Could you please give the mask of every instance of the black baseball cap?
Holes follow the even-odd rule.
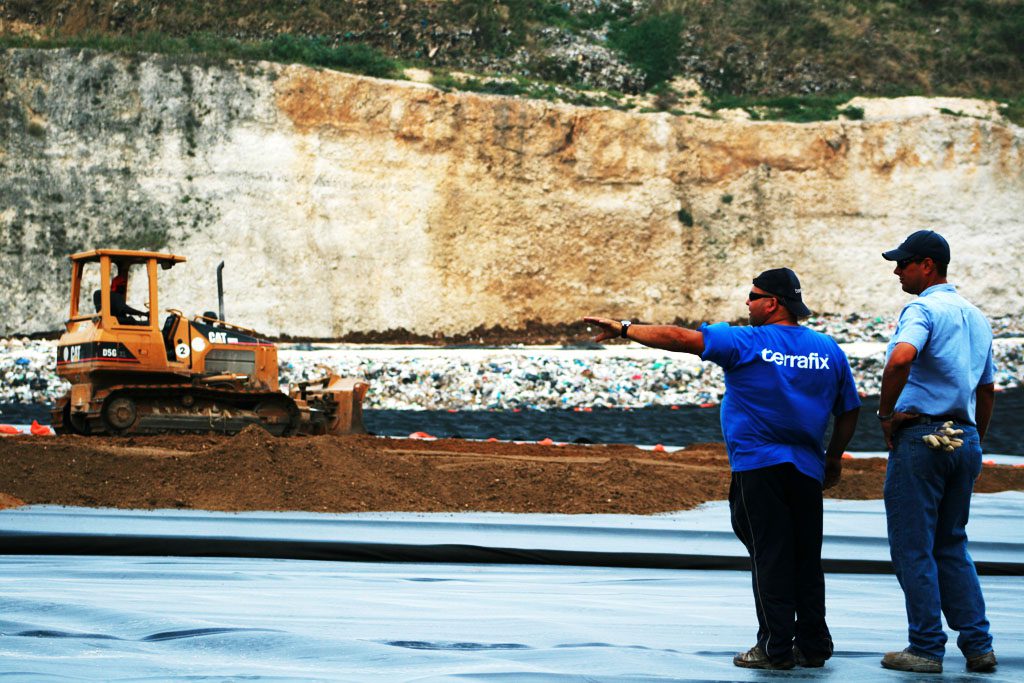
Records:
[[[802,318],[810,316],[811,312],[802,301],[802,290],[797,275],[790,268],[778,268],[765,271],[753,279],[753,284],[759,288],[778,297],[784,306],[797,318]]]
[[[950,250],[947,242],[939,233],[929,230],[919,230],[909,236],[895,249],[882,253],[883,258],[890,261],[901,261],[906,259],[930,257],[936,263],[948,265],[950,261]]]

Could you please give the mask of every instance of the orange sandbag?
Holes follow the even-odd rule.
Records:
[[[33,420],[30,430],[31,434],[35,436],[48,436],[53,435],[53,433],[49,426],[41,425],[35,420]]]
[[[15,435],[21,433],[16,427],[9,425],[0,425],[0,434],[9,435]]]
[[[417,431],[410,434],[408,438],[412,439],[423,440],[436,440],[437,437],[421,431]]]

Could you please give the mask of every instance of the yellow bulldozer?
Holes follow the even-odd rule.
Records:
[[[323,377],[291,386],[288,394],[279,391],[277,347],[252,330],[224,321],[222,262],[217,270],[219,314],[207,313],[189,319],[177,309],[167,309],[162,327],[159,322],[157,274],[187,260],[181,255],[143,251],[103,249],[72,254],[70,315],[57,347],[57,373],[72,384],[70,389],[55,405],[51,421],[57,434],[112,435],[179,433],[236,433],[254,423],[277,435],[362,433],[362,402],[368,387],[365,382],[327,372]],[[141,308],[133,308],[128,302],[141,302]]]

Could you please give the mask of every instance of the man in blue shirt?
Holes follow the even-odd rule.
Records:
[[[721,421],[732,473],[729,497],[733,529],[750,554],[755,607],[759,625],[756,645],[732,660],[739,667],[763,669],[789,669],[797,665],[821,668],[834,649],[825,618],[824,576],[821,565],[822,523],[822,490],[838,483],[841,473],[841,456],[855,429],[860,402],[846,356],[831,338],[798,325],[798,320],[811,314],[804,304],[799,280],[791,269],[781,268],[766,271],[755,278],[746,302],[750,326],[702,325],[697,331],[676,326],[644,325],[593,317],[583,319],[603,328],[597,342],[621,336],[652,347],[695,354],[724,368],[726,389],[721,409]],[[830,415],[836,418],[827,452],[822,446]]]
[[[883,376],[878,416],[890,451],[884,490],[891,558],[905,597],[909,628],[909,646],[904,651],[887,653],[881,662],[885,668],[941,674],[946,639],[939,612],[944,613],[950,627],[959,632],[958,645],[967,659],[967,669],[972,672],[994,672],[996,664],[983,597],[973,562],[968,554],[966,529],[973,485],[981,470],[981,441],[988,426],[995,400],[991,326],[977,308],[961,297],[945,277],[951,253],[944,237],[932,231],[923,230],[911,234],[899,247],[883,254],[884,259],[894,261],[903,291],[919,296],[904,307],[889,347]],[[935,448],[923,439],[939,431],[946,422],[953,422],[960,446]]]

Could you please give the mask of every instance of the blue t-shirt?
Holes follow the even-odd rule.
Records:
[[[994,375],[991,326],[979,310],[960,296],[952,284],[944,283],[925,288],[918,298],[907,304],[901,312],[896,330],[887,350],[887,359],[897,343],[904,342],[914,346],[919,351],[912,365],[908,380],[895,405],[896,411],[937,415],[955,415],[968,424],[975,424],[976,390],[979,385],[993,383]]]
[[[820,481],[824,478],[825,463],[823,442],[830,415],[839,415],[858,407],[860,402],[847,358],[837,344],[828,336],[800,326],[774,325],[733,327],[725,323],[701,326],[705,346],[702,359],[714,362],[724,368],[726,389],[721,408],[721,423],[732,471],[740,472],[790,462],[801,472]]]

